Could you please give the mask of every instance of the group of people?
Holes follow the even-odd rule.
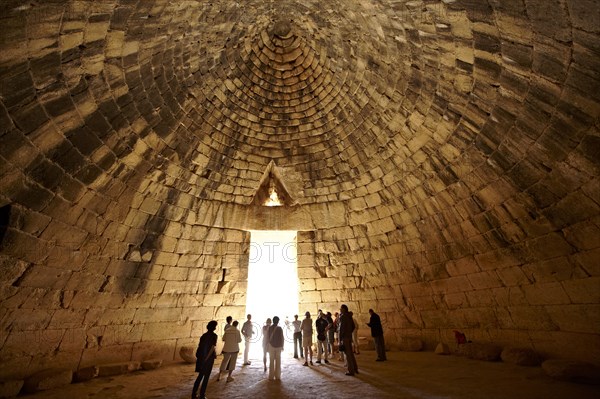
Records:
[[[316,330],[317,363],[330,364],[328,359],[334,356],[337,342],[337,350],[347,369],[346,375],[352,376],[358,373],[358,366],[354,355],[359,353],[357,333],[358,324],[344,303],[333,318],[332,313],[319,310],[313,329],[313,323],[310,312],[306,312],[303,321],[298,320],[298,315],[294,315],[294,321],[290,323],[286,322],[286,327],[293,330],[294,358],[304,358],[304,366],[313,365],[313,331]],[[248,314],[240,332],[237,320],[233,322],[231,316],[227,317],[222,338],[223,342],[223,357],[217,377],[219,381],[222,374],[227,373],[227,382],[235,380],[232,376],[239,352],[239,343],[245,338],[244,365],[249,365],[249,350],[254,332],[250,314]],[[217,322],[213,320],[207,324],[207,332],[201,336],[196,353],[196,370],[199,374],[193,386],[192,399],[196,399],[200,388],[199,398],[204,399],[209,379],[217,352]],[[269,380],[281,380],[281,355],[285,343],[283,327],[279,326],[280,318],[276,316],[267,319],[262,329],[263,363],[265,373],[267,369],[267,353],[269,356]],[[382,324],[380,318],[373,310],[369,308],[370,320],[367,324],[370,328],[377,352],[377,361],[386,361]]]
[[[223,342],[222,354],[223,358],[217,376],[218,382],[222,374],[227,373],[227,382],[233,381],[232,373],[235,368],[239,351],[239,345],[244,335],[245,340],[244,365],[251,365],[248,357],[251,342],[254,332],[250,314],[247,314],[247,321],[243,324],[241,332],[238,328],[239,322],[233,320],[231,316],[227,316],[222,338]],[[195,370],[198,374],[193,386],[192,399],[206,399],[205,393],[208,385],[208,381],[217,355],[217,335],[215,331],[217,327],[217,322],[213,320],[207,324],[207,332],[201,336],[196,353],[196,365]],[[275,316],[272,321],[267,319],[267,330],[263,329],[263,346],[265,342],[267,336],[268,350],[270,360],[269,379],[276,380],[281,380],[281,355],[284,345],[284,336],[282,328],[278,326],[279,317]],[[266,370],[266,352],[265,354],[265,372]]]
[[[298,315],[294,315],[294,321],[290,323],[293,330],[294,352],[294,358],[301,358],[305,359],[303,366],[313,365],[313,333],[316,329],[317,364],[323,363],[329,364],[329,358],[333,357],[336,350],[336,342],[338,345],[338,350],[340,354],[340,360],[344,360],[344,351],[339,351],[339,345],[342,341],[341,337],[345,334],[350,334],[351,342],[349,349],[353,355],[359,353],[357,334],[358,330],[358,325],[353,316],[353,312],[348,311],[346,304],[339,309],[341,313],[335,312],[335,319],[330,312],[324,312],[319,309],[313,330],[313,322],[310,312],[305,312],[305,317],[302,321],[298,320]],[[354,369],[349,371],[349,376],[353,374]]]

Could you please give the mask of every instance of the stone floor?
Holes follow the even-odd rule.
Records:
[[[233,382],[216,381],[215,366],[208,388],[207,397],[211,399],[222,398],[232,399],[262,398],[301,398],[428,399],[493,399],[497,398],[526,399],[596,399],[600,398],[600,387],[576,384],[553,380],[547,377],[539,367],[529,368],[502,363],[483,362],[454,356],[441,356],[428,352],[389,352],[387,362],[375,362],[375,352],[365,350],[357,356],[360,374],[353,377],[345,376],[342,362],[334,359],[330,365],[316,365],[312,367],[303,367],[301,362],[294,359],[288,354],[283,355],[282,382],[268,381],[261,361],[255,359],[250,366],[241,367],[239,358]],[[152,371],[142,371],[110,378],[101,378],[27,396],[29,398],[59,399],[110,398],[164,398],[189,399],[195,375],[193,364],[173,363]],[[220,363],[220,356],[215,363],[217,367]]]

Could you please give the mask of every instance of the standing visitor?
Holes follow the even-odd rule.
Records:
[[[269,329],[269,355],[270,359],[269,374],[269,380],[281,380],[281,352],[283,351],[284,343],[284,336],[282,328],[278,326],[279,318],[278,316],[273,316],[273,325]]]
[[[244,337],[245,343],[244,356],[244,360],[243,365],[249,365],[251,364],[248,358],[249,354],[250,345],[253,334],[253,325],[251,321],[251,314],[247,314],[247,321],[243,324],[241,332]]]
[[[328,323],[327,330],[327,345],[330,356],[330,358],[334,358],[334,352],[335,334],[336,330],[334,321],[331,312],[327,312],[326,315],[326,319]]]
[[[373,338],[377,353],[377,357],[376,361],[387,361],[385,350],[385,346],[383,330],[381,322],[379,315],[375,313],[373,309],[369,309],[370,321],[367,325],[371,328],[371,335]]]
[[[313,332],[312,325],[312,320],[310,316],[310,312],[307,311],[305,314],[305,319],[303,319],[301,325],[302,339],[302,343],[304,350],[304,355],[305,359],[304,366],[308,366],[308,361],[310,360],[310,365],[313,365],[312,358],[313,360],[312,341],[312,336]],[[310,353],[310,358],[309,357]]]
[[[262,328],[262,338],[263,354],[263,358],[264,370],[266,373],[267,367],[267,354],[269,351],[269,336],[268,332],[270,327],[272,323],[271,318],[267,318],[265,324]]]
[[[327,340],[326,332],[328,324],[325,314],[320,310],[319,310],[317,319],[315,323],[317,334],[317,347],[318,357],[316,363],[320,364],[323,353],[324,355],[324,359],[325,363],[329,364],[328,357],[327,344],[326,340]]]
[[[242,340],[240,332],[237,327],[239,323],[236,319],[230,327],[225,329],[222,339],[224,342],[224,346],[222,351],[223,357],[218,376],[216,381],[220,380],[221,373],[228,371],[227,383],[233,381],[232,373],[235,367],[239,350],[239,344]]]
[[[352,348],[352,334],[355,327],[352,317],[349,313],[347,305],[343,304],[340,309],[340,328],[339,335],[341,348],[339,350],[344,352],[346,359],[348,371],[345,374],[350,376],[358,374],[358,369]]]
[[[232,316],[227,316],[226,319],[226,325],[225,325],[223,330],[225,331],[226,330],[231,327],[232,321]]]
[[[298,353],[300,353],[300,357],[304,358],[303,352],[302,339],[301,322],[298,318],[298,315],[294,315],[294,321],[292,322],[293,330],[294,353],[294,358],[298,360]]]
[[[196,353],[196,364],[195,371],[199,373],[197,378],[194,383],[192,393],[192,399],[206,399],[205,395],[210,375],[216,356],[217,334],[214,333],[217,326],[217,322],[213,320],[206,325],[207,330],[208,331],[201,336]],[[197,396],[199,386],[202,381],[202,385],[200,389],[200,396]]]
[[[349,313],[351,316],[355,327],[353,331],[353,353],[358,354],[360,354],[358,343],[359,343],[358,338],[358,327],[359,325],[357,321],[354,317],[352,312],[350,311]]]
[[[341,341],[339,337],[340,317],[338,312],[335,312],[334,322],[335,328],[335,341],[336,341],[338,345],[338,349],[339,359],[337,360],[344,361],[345,361],[345,359],[342,351],[339,351],[339,346],[341,343]]]

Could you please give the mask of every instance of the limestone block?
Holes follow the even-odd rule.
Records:
[[[67,352],[75,352],[83,350],[86,346],[86,332],[85,328],[81,327],[79,328],[71,328],[64,330],[64,334],[60,343],[59,350],[64,353]]]
[[[455,276],[462,275],[479,272],[480,270],[478,265],[476,261],[471,257],[467,257],[459,259],[453,261],[447,262],[446,266],[446,270],[450,276]]]
[[[164,288],[164,294],[196,294],[198,291],[198,283],[191,281],[166,281]]]
[[[552,233],[532,240],[528,243],[528,249],[531,253],[531,256],[535,259],[541,260],[546,259],[553,258],[565,255],[569,255],[573,249],[562,236],[556,233]]]
[[[27,393],[33,393],[39,391],[57,388],[71,383],[73,378],[73,371],[66,369],[47,369],[36,373],[26,379],[22,390]]]
[[[161,340],[177,338],[185,338],[190,337],[191,329],[191,323],[186,323],[183,325],[179,325],[175,323],[167,322],[163,323],[148,323],[144,325],[142,339],[143,341],[152,340]]]
[[[142,336],[145,332],[144,328],[144,324],[130,324],[129,322],[125,324],[115,324],[106,326],[101,336],[101,344],[104,346],[108,346],[139,342]],[[88,330],[88,339],[92,338],[93,341],[98,340],[89,336],[90,332]],[[88,342],[88,347],[92,346]]]
[[[10,257],[0,256],[0,280],[4,283],[11,284],[22,275],[28,269],[29,264],[25,262],[16,260]]]
[[[312,291],[316,289],[316,280],[314,279],[300,279],[300,290],[303,291]]]
[[[165,285],[166,285],[166,281],[152,280],[145,282],[145,286],[144,289],[145,293],[155,295],[163,293]]]
[[[367,230],[370,236],[380,234],[385,234],[396,230],[396,226],[391,216],[386,218],[377,220],[371,223],[367,223]]]
[[[597,247],[597,241],[600,234],[600,230],[597,226],[587,220],[586,222],[577,224],[564,230],[565,236],[569,243],[582,250],[589,250]]]
[[[453,294],[449,294],[443,297],[444,300],[449,309],[454,309],[464,307],[468,305],[470,301],[467,301],[467,297],[461,292],[462,293]]]
[[[467,357],[472,359],[490,361],[495,361],[499,360],[502,351],[501,347],[493,344],[481,343],[468,343],[460,345],[457,352],[459,355]]]
[[[90,380],[98,376],[99,374],[99,367],[97,366],[91,366],[83,368],[82,368],[76,371],[73,376],[73,381],[76,382],[81,382]]]
[[[50,241],[56,242],[57,245],[61,245],[67,247],[78,248],[89,234],[84,230],[79,229],[73,226],[70,226],[55,219],[48,226],[41,235],[41,238]]]
[[[365,199],[361,197],[357,197],[359,198],[354,198],[349,201],[349,210],[352,211],[359,211],[364,209],[368,207],[367,206]]]
[[[475,290],[477,291],[468,292],[466,296],[471,307],[478,307],[495,306],[496,303],[493,291],[489,290]]]
[[[305,291],[300,293],[300,301],[301,303],[314,302],[318,303],[322,302],[321,292],[319,291]]]
[[[17,396],[21,390],[24,384],[24,380],[9,380],[5,381],[0,381],[0,398],[11,398]]]
[[[589,384],[600,385],[600,368],[590,363],[570,360],[558,359],[550,359],[552,360],[547,360],[542,363],[542,368],[547,375],[553,378],[572,382]]]
[[[522,262],[515,254],[505,250],[496,250],[490,251],[474,256],[478,265],[482,270],[497,269],[514,266],[519,266]]]
[[[505,286],[517,286],[529,283],[529,281],[526,276],[521,267],[511,267],[507,268],[496,270],[498,276]]]
[[[417,352],[422,350],[424,346],[423,341],[417,338],[406,337],[402,337],[399,343],[398,344],[398,348],[402,351],[413,352]]]
[[[177,262],[173,263],[174,262],[166,263],[174,266],[192,268],[203,266],[213,266],[216,264],[211,257],[207,256],[204,257],[200,255],[196,254],[182,254],[184,255],[172,254],[179,258],[172,258]]]
[[[575,279],[563,282],[562,284],[569,297],[573,303],[600,303],[600,297],[600,277],[589,277],[587,278]]]
[[[133,323],[162,322],[178,322],[181,318],[181,309],[173,307],[169,308],[137,309],[135,312],[135,316],[133,319]]]
[[[451,353],[448,345],[444,343],[438,343],[435,350],[435,354],[440,355],[448,355]]]
[[[185,307],[181,309],[181,319],[184,320],[189,319],[187,320],[198,321],[210,320],[214,318],[215,311],[215,307],[195,306],[188,306],[190,307]]]
[[[172,360],[175,353],[175,349],[177,346],[178,340],[172,340],[140,342],[134,344],[131,356],[131,360],[137,360],[141,361],[150,359],[153,360],[159,359],[166,360]],[[203,330],[197,330],[204,332]]]
[[[140,206],[140,210],[144,212],[149,214],[154,215],[157,213],[160,208],[161,204],[162,203],[150,197],[146,197]]]
[[[158,359],[152,359],[150,360],[146,360],[141,362],[141,368],[144,370],[153,370],[158,368],[162,366],[162,360]]]
[[[546,306],[545,308],[553,323],[562,331],[577,332],[593,334],[597,334],[600,328],[600,323],[598,316],[600,313],[600,308],[597,304],[591,305],[592,304],[581,305],[568,305]]]
[[[61,51],[65,51],[77,46],[81,44],[83,40],[83,32],[73,32],[66,34],[61,34],[59,37],[59,46]]]
[[[431,289],[435,292],[444,294],[461,292],[459,293],[470,291],[473,289],[469,280],[466,276],[460,276],[454,277],[440,279],[431,281],[430,283]]]
[[[129,362],[114,363],[106,364],[98,366],[99,371],[98,376],[101,377],[125,374],[129,372],[135,371],[140,368],[140,361],[127,361]]]
[[[111,21],[105,20],[107,21],[94,21],[90,23],[86,24],[84,32],[85,42],[90,43],[98,40],[105,39],[110,22]]]
[[[225,297],[224,294],[211,294],[207,293],[205,296],[204,303],[203,301],[203,306],[217,306],[219,307],[223,305]],[[209,292],[209,291],[205,289],[205,292]]]
[[[32,268],[30,273],[26,273],[20,284],[21,287],[50,288],[62,289],[68,280],[72,272],[60,269],[34,265]]]
[[[474,289],[487,289],[494,288],[502,286],[502,283],[495,272],[482,272],[480,273],[476,273],[468,275],[468,278]]]
[[[321,291],[322,290],[329,290],[339,288],[340,281],[336,278],[321,278],[316,280],[316,286],[317,290]]]
[[[190,363],[195,363],[196,361],[195,350],[196,349],[190,346],[182,346],[179,351],[180,356],[185,362]]]
[[[161,275],[161,279],[166,280],[173,280],[182,281],[187,280],[189,268],[183,267],[164,267]]]
[[[522,287],[529,305],[542,305],[565,304],[570,303],[570,300],[560,283],[550,283],[546,284],[534,284]]]
[[[508,348],[504,348],[501,354],[501,358],[503,362],[525,366],[536,366],[540,365],[541,361],[540,357],[534,350],[526,348]]]
[[[120,325],[129,324],[133,320],[136,313],[136,309],[106,309],[102,315],[97,321],[97,325],[111,325],[115,324]]]
[[[52,318],[52,311],[40,309],[23,309],[18,312],[13,312],[10,316],[10,320],[12,331],[16,332],[26,330],[43,330],[47,328]]]
[[[321,295],[322,299],[323,302],[332,303],[333,303],[339,300],[341,296],[341,291],[339,290],[323,290],[325,291],[321,291]]]
[[[598,248],[593,250],[584,252],[573,256],[577,263],[581,267],[588,273],[592,276],[600,276],[600,262],[597,262],[600,256],[600,248]]]

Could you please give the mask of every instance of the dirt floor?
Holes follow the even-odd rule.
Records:
[[[388,362],[375,362],[375,351],[363,351],[357,357],[360,373],[356,376],[346,376],[342,361],[335,359],[328,365],[323,364],[305,367],[288,353],[283,355],[282,381],[269,381],[263,369],[262,359],[252,359],[252,365],[242,367],[240,358],[231,383],[226,381],[226,377],[216,382],[216,370],[222,358],[217,358],[206,396],[211,399],[224,398],[230,399],[265,398],[309,398],[420,399],[505,399],[600,399],[600,387],[552,380],[544,374],[540,367],[522,367],[499,362],[495,363],[479,361],[453,356],[442,356],[429,352],[388,352]],[[140,371],[115,377],[106,377],[26,396],[30,398],[58,399],[73,398],[79,399],[88,398],[108,399],[113,398],[167,398],[182,399],[191,397],[191,389],[196,376],[193,364],[173,363],[152,371]]]

